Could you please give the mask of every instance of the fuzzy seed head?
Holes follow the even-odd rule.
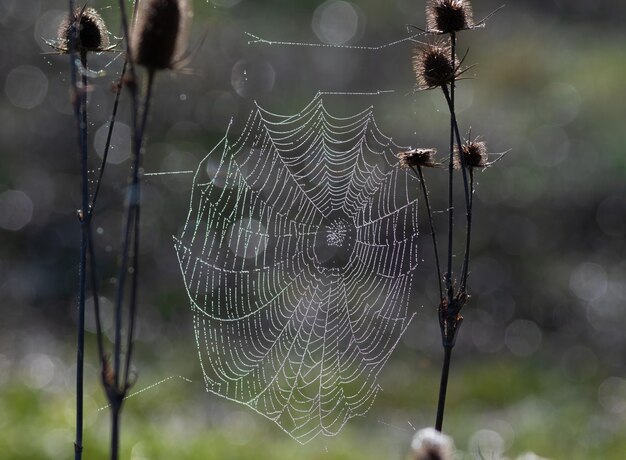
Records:
[[[428,0],[426,8],[426,13],[428,30],[435,33],[446,34],[472,28],[473,24],[473,19],[472,8],[469,0]]]
[[[431,44],[416,48],[415,47],[413,57],[413,68],[416,78],[418,89],[431,89],[444,86],[452,83],[456,78],[458,71],[458,60],[452,59],[450,47],[448,45],[436,44]]]
[[[136,22],[131,35],[131,52],[136,63],[152,70],[161,70],[175,67],[185,45],[188,20],[191,16],[191,11],[187,0],[144,0],[139,3]]]
[[[463,158],[465,165],[469,168],[485,168],[489,166],[487,148],[484,141],[473,140],[469,140],[462,145]],[[462,165],[461,159],[457,148],[454,157],[454,167],[457,169],[461,169]]]
[[[436,167],[440,165],[435,160],[436,149],[422,149],[419,148],[398,152],[396,156],[399,160],[400,167],[404,169],[409,169],[412,167]]]
[[[59,26],[56,49],[63,53],[69,52],[69,44],[71,36],[75,27],[78,31],[78,39],[75,44],[77,53],[84,53],[89,51],[96,52],[104,51],[110,46],[108,31],[104,22],[95,9],[91,8],[76,8],[71,18],[66,18]]]
[[[454,444],[451,438],[432,428],[426,428],[418,431],[413,438],[411,445],[411,460],[453,460]]]

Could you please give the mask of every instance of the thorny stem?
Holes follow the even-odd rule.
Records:
[[[429,195],[426,185],[421,166],[417,164],[417,167],[412,167],[414,173],[418,176],[422,189],[428,216],[433,244],[438,280],[440,302],[443,298],[443,293],[442,276],[441,272],[439,254],[435,228],[432,213],[432,208],[430,204]]]

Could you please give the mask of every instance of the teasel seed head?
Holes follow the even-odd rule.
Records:
[[[462,145],[462,153],[465,166],[469,168],[486,168],[492,164],[488,161],[489,157],[486,145],[484,141],[479,141],[477,138],[473,140],[469,139]],[[463,163],[462,162],[457,148],[454,155],[454,165],[455,169],[461,169]]]
[[[185,49],[189,20],[192,16],[191,9],[187,0],[144,0],[139,3],[136,20],[131,35],[131,55],[136,63],[143,66],[152,71],[174,68],[179,62]]]
[[[454,443],[450,437],[432,428],[426,428],[420,430],[415,434],[411,443],[411,451],[410,460],[452,460],[454,457]]]
[[[459,74],[459,63],[457,59],[452,59],[450,46],[443,43],[436,43],[432,44],[427,44],[414,48],[412,63],[414,72],[416,77],[417,89],[432,89],[441,87],[453,83]]]
[[[440,34],[446,34],[468,29],[473,28],[473,19],[472,8],[469,0],[428,0],[426,8],[426,12],[428,32]]]
[[[82,7],[83,8],[76,8],[72,16],[63,20],[59,27],[56,42],[52,41],[48,41],[47,43],[62,53],[68,53],[71,35],[76,28],[78,32],[78,38],[75,44],[75,48],[78,53],[95,52],[100,52],[108,50],[110,45],[109,34],[106,26],[100,15],[95,9]]]
[[[400,167],[404,169],[409,169],[412,167],[436,167],[440,165],[435,160],[436,149],[430,148],[417,148],[398,152],[396,155],[399,160]]]

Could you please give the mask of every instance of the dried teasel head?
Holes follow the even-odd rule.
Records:
[[[450,46],[443,43],[436,43],[432,44],[426,44],[416,47],[413,52],[412,62],[418,90],[431,89],[442,87],[453,83],[460,74],[460,65],[456,57],[453,60]]]
[[[457,32],[463,30],[470,29],[474,27],[473,17],[471,3],[467,0],[428,0],[426,8],[426,12],[428,32],[439,34],[445,34]]]
[[[441,165],[435,161],[436,149],[423,149],[417,148],[398,152],[396,155],[399,161],[400,166],[404,169],[409,169],[413,167],[436,167]]]
[[[175,68],[181,61],[186,45],[189,21],[192,15],[191,9],[187,0],[143,0],[139,4],[135,23],[131,35],[131,55],[136,63],[143,66],[152,71]]]
[[[455,169],[461,169],[463,164],[469,168],[485,168],[490,166],[494,162],[489,162],[489,156],[486,145],[484,141],[479,141],[477,138],[473,140],[469,139],[462,145],[462,160],[457,147],[454,154],[454,165]]]
[[[54,48],[62,54],[68,53],[70,40],[75,30],[78,32],[76,41],[74,46],[78,53],[83,54],[90,51],[95,52],[110,51],[109,33],[105,24],[98,12],[92,8],[83,7],[81,8],[76,8],[71,16],[63,20],[58,29],[57,40],[47,40],[46,43]]]
[[[412,460],[452,460],[454,457],[454,443],[450,437],[432,428],[426,428],[420,430],[415,434],[411,443],[411,455],[408,457]]]

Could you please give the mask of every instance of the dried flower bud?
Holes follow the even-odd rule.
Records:
[[[413,69],[416,77],[418,89],[431,89],[445,86],[453,83],[459,73],[459,64],[456,58],[452,59],[450,46],[441,44],[429,44],[414,49],[413,60]]]
[[[414,167],[436,167],[440,165],[435,160],[436,149],[418,149],[420,148],[398,152],[396,156],[399,160],[399,163],[402,168],[407,169]]]
[[[451,438],[432,428],[425,428],[416,433],[411,443],[411,460],[453,460],[454,444]]]
[[[139,3],[136,22],[131,35],[131,52],[136,63],[152,70],[160,70],[175,67],[184,51],[186,40],[188,20],[191,16],[191,10],[187,0],[144,0]]]
[[[429,32],[441,34],[446,34],[472,28],[474,26],[473,21],[472,7],[469,0],[428,0],[426,8],[427,26]]]
[[[78,31],[78,38],[75,44],[75,48],[78,53],[85,53],[89,51],[95,52],[99,52],[108,50],[110,45],[109,34],[105,24],[101,17],[94,8],[76,8],[72,16],[63,20],[59,27],[56,41],[47,41],[48,44],[62,53],[68,53],[71,35],[76,28]]]
[[[477,139],[467,141],[462,145],[463,161],[468,168],[485,168],[491,165],[488,161],[488,155],[486,145],[484,141],[479,141]],[[454,155],[454,167],[457,169],[461,169],[462,164],[463,164],[457,148]]]

